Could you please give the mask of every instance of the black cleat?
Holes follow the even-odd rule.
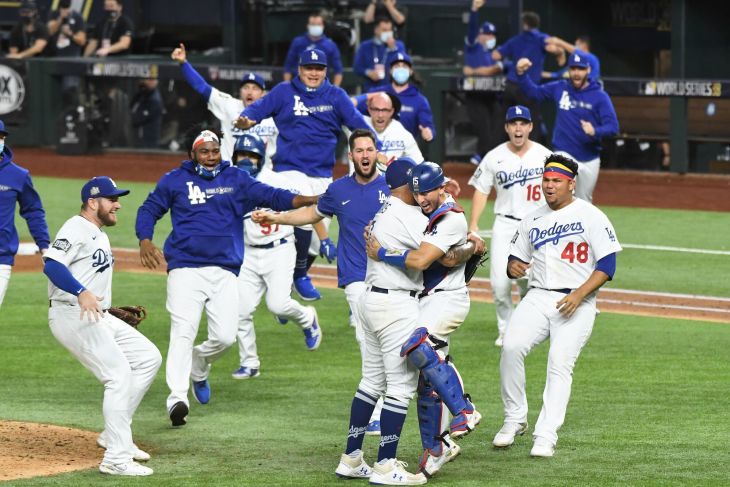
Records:
[[[189,408],[184,402],[180,401],[173,405],[169,412],[169,414],[173,427],[177,427],[182,426],[186,424],[186,418],[189,412]]]

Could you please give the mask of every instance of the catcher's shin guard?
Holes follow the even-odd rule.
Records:
[[[423,377],[433,388],[441,399],[445,403],[452,415],[457,416],[465,409],[469,410],[473,409],[464,396],[463,386],[459,375],[454,366],[433,348],[426,327],[417,328],[402,347],[401,356],[407,355],[407,359],[420,370]]]
[[[447,433],[447,429],[443,424],[443,403],[434,389],[427,383],[422,375],[419,377],[417,406],[420,434],[423,448],[435,456],[440,456],[443,451],[443,437]]]

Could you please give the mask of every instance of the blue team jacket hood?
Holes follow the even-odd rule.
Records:
[[[195,167],[198,164],[194,161],[190,160],[184,160],[181,164],[181,168],[189,172],[196,174]],[[229,161],[222,160],[220,164],[222,171],[229,167],[232,167],[231,162]]]
[[[294,89],[306,97],[310,97],[313,98],[324,94],[331,89],[332,85],[326,77],[321,85],[317,88],[313,90],[306,87],[298,75],[292,79],[291,83]]]
[[[13,153],[11,149],[7,146],[5,146],[2,152],[2,156],[0,159],[0,169],[1,169],[12,162],[13,158]]]

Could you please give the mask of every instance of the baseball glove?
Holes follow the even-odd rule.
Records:
[[[478,268],[484,265],[489,258],[489,254],[486,249],[483,254],[473,254],[466,262],[464,271],[465,275],[465,283],[468,284],[474,275]]]
[[[146,308],[142,306],[123,306],[119,307],[112,307],[108,309],[108,313],[125,322],[134,328],[136,328],[147,316]]]

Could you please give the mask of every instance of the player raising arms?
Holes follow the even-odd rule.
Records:
[[[524,218],[513,238],[506,271],[510,278],[525,278],[527,269],[531,269],[528,281],[529,290],[514,311],[505,334],[500,363],[501,388],[505,414],[505,423],[492,442],[496,447],[506,447],[512,444],[516,435],[526,432],[528,407],[525,386],[524,359],[533,347],[549,338],[548,368],[542,408],[535,427],[533,447],[530,454],[535,457],[553,457],[559,427],[563,424],[571,390],[573,368],[582,349],[589,339],[596,316],[596,291],[614,275],[616,267],[616,254],[621,248],[612,225],[604,213],[586,201],[573,196],[579,164],[568,158],[553,153],[545,161],[542,189],[547,204]]]
[[[167,408],[173,426],[183,426],[189,411],[188,391],[190,378],[195,382],[195,398],[204,405],[211,398],[207,378],[210,364],[222,355],[235,341],[238,321],[238,292],[237,279],[243,260],[243,216],[258,206],[278,210],[287,210],[316,203],[318,197],[299,195],[258,182],[247,173],[221,160],[219,135],[211,130],[202,130],[188,143],[190,160],[183,161],[180,167],[164,175],[139,209],[136,222],[136,233],[140,243],[140,259],[145,268],[155,269],[161,262],[161,252],[152,242],[155,224],[166,212],[171,211],[172,231],[165,242],[164,255],[167,262],[167,308],[171,316],[170,342],[166,366],[167,383],[171,391],[167,401]],[[208,340],[193,348],[203,308],[208,316]]]

